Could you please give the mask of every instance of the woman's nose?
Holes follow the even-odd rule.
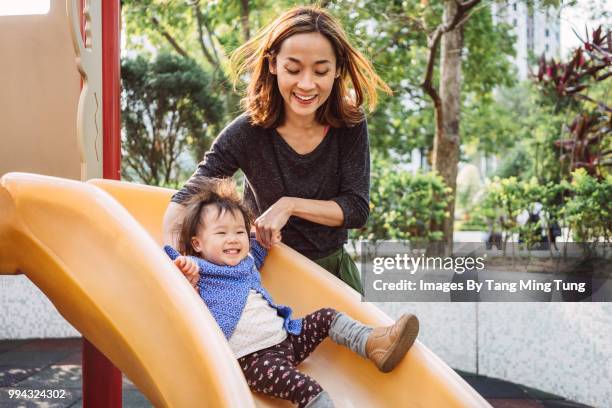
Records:
[[[305,72],[301,77],[298,83],[298,87],[302,90],[307,91],[314,89],[315,85],[313,79],[313,77],[311,73]]]

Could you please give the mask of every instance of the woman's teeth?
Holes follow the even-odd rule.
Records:
[[[299,95],[294,93],[294,97],[295,96],[299,99],[303,101],[309,101],[315,98],[316,96],[317,95],[307,96],[309,97],[301,96]]]

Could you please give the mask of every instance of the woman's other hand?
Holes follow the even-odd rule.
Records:
[[[282,197],[259,217],[255,220],[254,224],[256,228],[257,240],[264,248],[269,249],[274,245],[281,242],[281,230],[286,224],[289,218],[292,214],[293,204],[291,197]]]
[[[184,256],[178,256],[174,261],[174,263],[188,280],[191,285],[195,288],[199,280],[199,267],[197,263],[192,259],[188,257]]]

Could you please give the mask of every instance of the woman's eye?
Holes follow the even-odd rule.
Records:
[[[286,69],[287,73],[288,73],[291,75],[295,75],[299,73],[299,70],[292,70]],[[316,72],[315,70],[315,74],[319,76],[326,76],[329,71],[330,70],[323,72]]]
[[[239,234],[244,234],[247,232],[243,230],[240,230],[236,232]]]

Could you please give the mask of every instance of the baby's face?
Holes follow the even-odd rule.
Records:
[[[246,229],[243,215],[238,211],[234,213],[226,211],[220,214],[218,208],[211,206],[206,206],[202,212],[202,220],[203,228],[201,228],[197,236],[192,237],[192,244],[195,250],[200,253],[201,257],[214,264],[221,265],[235,266],[248,255],[249,249],[249,235]]]

